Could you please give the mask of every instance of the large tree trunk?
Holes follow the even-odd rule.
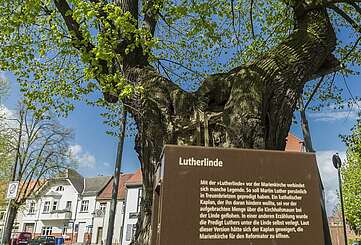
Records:
[[[13,203],[10,206],[9,204],[9,209],[8,209],[6,214],[7,218],[6,221],[7,221],[3,231],[4,233],[4,244],[9,244],[9,243],[11,236],[12,230],[16,217],[18,211],[18,207],[16,205],[12,205]]]
[[[226,73],[213,75],[204,80],[198,91],[194,93],[189,93],[184,91],[170,81],[162,77],[150,67],[138,66],[128,70],[128,74],[136,82],[143,83],[145,93],[141,97],[131,101],[130,111],[135,119],[139,130],[136,142],[136,150],[139,156],[143,172],[144,192],[142,209],[138,224],[138,229],[135,244],[144,245],[150,244],[152,194],[153,186],[153,176],[164,144],[207,145],[211,146],[268,149],[284,150],[286,139],[292,120],[293,113],[304,86],[310,79],[333,70],[334,66],[338,64],[332,54],[336,44],[336,38],[325,9],[317,6],[305,6],[301,3],[295,7],[295,30],[286,40],[254,62],[236,68]]]

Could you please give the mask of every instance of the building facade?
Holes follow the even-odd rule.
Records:
[[[126,190],[125,197],[125,205],[123,221],[124,225],[122,231],[121,241],[122,241],[121,245],[129,245],[133,239],[135,234],[137,221],[141,206],[143,189],[142,188],[142,174],[140,169],[125,183]]]
[[[33,237],[44,235],[51,235],[57,237],[64,237],[65,243],[92,244],[102,244],[105,242],[108,225],[113,178],[109,176],[83,177],[74,170],[69,169],[63,176],[48,181],[40,191],[34,196],[28,199],[25,204],[19,210],[15,223],[14,232],[19,232],[24,231],[33,233]],[[118,200],[115,221],[113,241],[114,244],[122,244],[123,224],[127,227],[124,216],[125,210],[139,210],[139,206],[131,207],[138,204],[138,196],[128,195],[128,180],[131,180],[129,188],[131,193],[136,189],[142,190],[141,172],[139,169],[136,173],[122,174],[118,192]],[[0,210],[0,230],[3,229],[6,214],[5,210]],[[135,214],[132,219],[126,219],[126,222],[136,223]]]

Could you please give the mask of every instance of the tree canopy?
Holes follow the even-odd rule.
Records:
[[[44,110],[52,107],[65,114],[74,107],[73,100],[89,99],[94,100],[101,96],[90,96],[93,92],[100,91],[111,93],[124,97],[135,91],[141,91],[141,86],[124,75],[125,66],[131,61],[139,63],[148,62],[162,74],[189,91],[197,89],[201,80],[208,75],[225,71],[254,60],[286,38],[295,26],[292,1],[261,0],[257,1],[236,1],[232,0],[200,1],[145,0],[135,4],[126,5],[123,1],[83,0],[33,0],[27,1],[5,0],[0,3],[2,11],[0,18],[0,69],[12,71],[20,83],[22,92],[29,98],[30,104]],[[361,13],[357,0],[321,0],[315,2],[328,8],[339,39],[335,55],[342,62],[342,74],[349,74],[361,61],[360,49]],[[341,100],[339,90],[332,74],[330,78],[324,80],[320,90],[319,98],[323,100],[332,98],[337,101]],[[310,83],[305,91],[308,96],[317,83]]]

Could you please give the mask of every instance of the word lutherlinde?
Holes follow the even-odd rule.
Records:
[[[223,167],[223,161],[216,158],[215,160],[211,160],[208,158],[200,159],[196,159],[193,157],[185,159],[184,159],[181,157],[179,157],[179,165],[183,166],[187,166],[204,167]]]

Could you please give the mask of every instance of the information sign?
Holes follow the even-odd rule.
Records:
[[[304,153],[273,151],[174,146],[167,145],[164,150],[154,194],[153,217],[152,245],[257,245],[267,245],[271,244],[284,245],[302,245],[306,244],[323,245],[324,241],[320,200],[320,186],[315,154]]]
[[[6,197],[6,199],[14,199],[16,198],[19,186],[19,182],[17,181],[12,181],[14,182],[10,182],[8,186]]]

